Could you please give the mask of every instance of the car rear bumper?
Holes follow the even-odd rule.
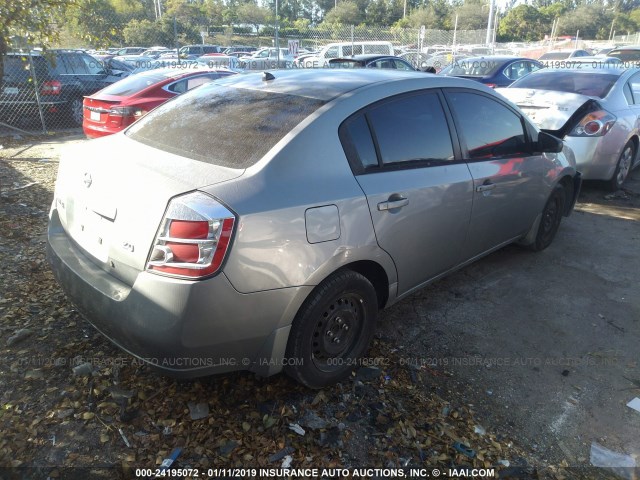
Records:
[[[83,124],[83,130],[85,134],[88,138],[97,138],[106,136],[114,134],[119,132],[126,127],[110,127],[97,125],[93,124],[89,124],[85,121]]]
[[[193,377],[239,370],[250,370],[267,376],[282,370],[284,353],[292,316],[290,312],[297,310],[296,300],[304,287],[287,288],[243,295],[234,289],[224,274],[202,281],[186,281],[144,272],[139,273],[132,286],[125,284],[96,265],[69,237],[60,224],[57,211],[52,209],[48,231],[47,254],[55,276],[65,292],[85,318],[99,331],[119,347],[148,364],[174,376]]]

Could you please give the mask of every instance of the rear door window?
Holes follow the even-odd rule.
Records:
[[[447,122],[441,103],[436,93],[424,93],[416,95],[410,95],[386,102],[371,110],[368,115],[378,146],[383,166],[420,162],[439,163],[451,161],[454,157],[451,139]]]
[[[167,89],[172,92],[180,94],[192,89],[203,84],[208,83],[221,77],[222,75],[218,73],[209,73],[204,75],[192,76],[180,80],[168,86]]]
[[[85,75],[89,74],[86,63],[84,61],[81,55],[73,53],[68,54],[64,54],[58,55],[58,62],[62,59],[65,63],[67,72],[68,74],[79,75]]]
[[[340,135],[343,146],[355,174],[382,168],[401,168],[440,165],[454,160],[454,152],[447,119],[437,92],[422,92],[417,94],[405,95],[381,102],[369,108],[344,122],[340,129]]]

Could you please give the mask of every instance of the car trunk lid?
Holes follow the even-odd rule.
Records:
[[[556,91],[512,88],[498,89],[501,94],[514,103],[529,117],[536,126],[561,138],[571,131],[576,124],[588,113],[601,108],[598,102],[593,97],[572,93]]]
[[[144,269],[150,249],[169,201],[172,197],[201,187],[231,180],[242,175],[244,170],[234,169],[208,164],[162,151],[135,141],[121,133],[104,139],[97,139],[78,146],[64,156],[60,164],[55,194],[55,201],[62,225],[69,236],[104,269],[118,276],[117,266],[121,266],[120,273],[128,271],[138,272]]]

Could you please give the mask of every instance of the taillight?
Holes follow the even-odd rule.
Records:
[[[112,116],[132,117],[139,118],[143,116],[146,112],[139,108],[133,107],[119,106],[115,106],[110,108],[109,113]]]
[[[592,137],[605,135],[612,127],[617,119],[614,115],[604,110],[599,110],[588,114],[578,123],[568,135],[569,136],[582,137]]]
[[[497,84],[493,83],[485,83],[485,85],[491,88],[496,88],[497,86]]]
[[[60,81],[54,80],[44,81],[41,87],[40,95],[60,95],[62,86]]]
[[[224,206],[211,197],[201,192],[193,192],[171,200],[154,242],[147,266],[148,271],[175,276],[191,278],[200,278],[212,275],[220,268],[228,250],[235,222],[235,215]]]

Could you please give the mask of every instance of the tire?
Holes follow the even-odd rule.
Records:
[[[616,168],[612,177],[608,182],[608,188],[613,191],[621,189],[631,170],[631,167],[636,153],[635,145],[631,140],[624,146],[617,163]]]
[[[345,269],[336,273],[325,280],[316,288],[302,306],[293,322],[287,346],[286,357],[290,362],[285,368],[286,373],[300,383],[311,388],[320,388],[335,383],[349,375],[352,369],[368,347],[374,333],[378,307],[376,292],[371,283],[361,274]]]
[[[529,247],[534,251],[541,251],[547,248],[553,241],[560,225],[565,208],[566,200],[566,195],[565,188],[561,185],[557,185],[551,193],[544,207],[535,240]]]
[[[83,101],[82,97],[78,98],[74,98],[70,100],[68,105],[69,113],[69,117],[74,127],[81,127],[83,123]]]

